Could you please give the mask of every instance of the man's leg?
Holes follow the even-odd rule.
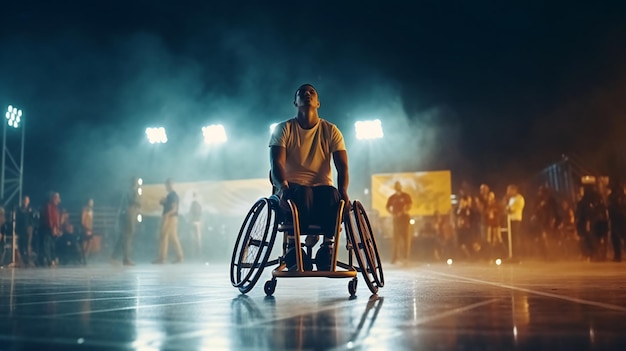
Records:
[[[24,230],[23,232],[17,233],[16,232],[17,238],[17,243],[18,249],[22,262],[23,266],[28,266],[29,262],[28,247],[28,238],[27,234]]]
[[[196,258],[196,259],[201,257],[202,248],[201,227],[201,223],[197,221],[193,222],[192,221],[191,230],[192,242],[194,247],[193,254]]]
[[[167,256],[169,237],[169,229],[170,217],[163,217],[162,222],[160,240],[159,254],[158,255],[157,263],[163,263]]]
[[[123,250],[123,247],[124,237],[127,230],[127,222],[124,222],[119,228],[119,233],[115,243],[113,251],[111,255],[111,258],[114,262],[120,256]],[[86,256],[86,251],[85,254]]]
[[[53,248],[54,244],[55,244],[52,236],[48,233],[44,233],[42,238],[43,254],[42,265],[46,265],[51,266],[55,264],[54,259]]]
[[[182,262],[183,258],[183,252],[178,235],[177,231],[178,227],[178,218],[176,217],[172,217],[171,219],[170,217],[169,230],[170,232],[168,236],[174,246],[174,247],[176,251],[177,257],[176,261],[173,262],[177,263]]]
[[[520,258],[523,254],[524,241],[521,235],[521,222],[512,220],[510,222],[511,238],[513,250],[513,257]]]
[[[123,236],[123,263],[128,265],[132,265],[131,257],[132,247],[132,242],[134,235],[136,229],[135,218],[127,218],[127,222],[125,228]]]
[[[401,222],[398,217],[393,217],[393,235],[392,252],[392,256],[391,263],[394,264],[398,259],[402,259],[401,250],[403,250],[403,237],[402,233]]]
[[[611,221],[611,238],[613,250],[613,260],[617,262],[621,262],[622,246],[621,248],[622,229],[620,225],[619,221]]]
[[[292,200],[295,204],[298,210],[299,217],[298,217],[300,224],[300,228],[306,228],[310,223],[310,215],[313,205],[313,192],[311,187],[308,187],[297,184],[290,183],[290,187],[286,189],[283,195],[283,200]],[[281,207],[285,212],[290,213],[290,207]]]
[[[339,193],[335,187],[331,186],[319,186],[312,189],[313,201],[313,206],[310,217],[320,225],[327,241],[332,241],[336,233],[336,226],[338,205],[341,199]]]
[[[402,227],[404,232],[403,234],[405,242],[404,258],[408,262],[411,256],[412,242],[412,234],[410,231],[410,217],[407,215],[403,215],[402,217],[401,215],[402,221]]]
[[[310,216],[311,220],[317,222],[320,226],[324,235],[324,241],[320,247],[316,255],[316,263],[319,270],[330,270],[332,263],[332,256],[334,251],[333,242],[337,229],[337,217],[338,205],[341,199],[337,189],[331,186],[320,186],[312,188],[313,202],[313,207]]]

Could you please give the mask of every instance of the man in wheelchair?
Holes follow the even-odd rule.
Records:
[[[298,209],[301,232],[307,234],[305,230],[309,225],[320,225],[324,240],[314,257],[318,271],[330,271],[336,222],[337,207],[342,198],[349,209],[349,200],[347,192],[349,180],[347,152],[342,134],[335,125],[319,117],[318,112],[320,103],[316,89],[311,84],[304,84],[296,90],[293,104],[297,109],[297,116],[277,125],[272,134],[269,142],[271,169],[270,177],[279,199],[280,208],[287,214],[290,210],[286,200],[292,200]],[[293,237],[290,237],[285,261],[289,270],[294,270],[296,263],[295,249],[299,249],[301,243],[295,243]],[[333,186],[331,163],[331,157],[337,172],[337,188]],[[312,246],[317,242],[318,237],[308,236],[305,245]],[[311,258],[307,256],[304,260],[306,270],[312,270]]]

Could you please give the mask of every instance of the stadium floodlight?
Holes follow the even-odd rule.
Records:
[[[383,130],[381,121],[378,119],[373,120],[359,121],[355,122],[356,136],[357,140],[370,140],[383,138]]]
[[[167,143],[168,140],[166,131],[164,127],[149,127],[151,128],[146,128],[145,132],[147,137],[150,144],[161,143]]]
[[[271,135],[273,133],[275,129],[278,124],[279,123],[272,123],[269,128],[270,132]]]
[[[143,179],[142,178],[138,178],[137,181],[137,185],[138,185],[137,189],[137,193],[140,197],[141,196],[143,191],[142,190]]]
[[[203,127],[202,128],[202,132],[205,144],[219,144],[227,142],[227,137],[225,129],[223,125],[219,124],[215,124]]]
[[[5,115],[7,122],[9,126],[14,128],[18,128],[21,122],[22,112],[22,110],[16,108],[11,105],[9,105],[7,111]]]

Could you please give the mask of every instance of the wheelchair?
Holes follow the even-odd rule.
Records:
[[[288,199],[290,213],[283,215],[276,195],[258,199],[246,216],[240,229],[233,251],[230,267],[231,284],[244,294],[252,290],[259,279],[265,267],[274,266],[271,279],[265,282],[264,291],[267,296],[273,296],[277,285],[277,278],[299,278],[308,277],[349,278],[348,291],[351,297],[355,297],[358,283],[357,274],[360,272],[372,294],[376,294],[384,285],[384,276],[380,258],[369,220],[360,201],[353,201],[349,210],[344,213],[345,201],[341,200],[338,206],[331,266],[329,271],[309,270],[304,269],[302,248],[306,247],[308,255],[315,262],[311,255],[313,246],[307,240],[302,244],[301,236],[319,236],[322,228],[317,225],[310,225],[306,228],[300,228],[298,210],[294,202]],[[295,249],[296,269],[288,270],[285,258],[287,254],[289,239],[298,244]],[[340,243],[340,235],[343,230],[346,234],[347,263],[337,260]],[[283,234],[282,254],[274,259],[270,260],[278,231]],[[356,256],[356,266],[354,261]]]

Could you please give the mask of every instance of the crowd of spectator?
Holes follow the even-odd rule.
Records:
[[[52,267],[62,264],[86,264],[86,256],[90,251],[90,245],[93,234],[93,199],[88,199],[81,211],[80,227],[76,229],[70,218],[70,213],[64,208],[60,207],[61,197],[58,192],[50,192],[45,203],[39,208],[34,208],[28,195],[23,197],[19,206],[12,209],[0,207],[0,241],[3,245],[3,261],[7,261],[7,249],[13,250],[10,256],[14,264],[26,267]]]
[[[626,187],[618,180],[607,186],[595,183],[583,184],[577,196],[564,196],[556,193],[546,186],[539,186],[535,192],[524,197],[516,185],[509,185],[504,196],[498,198],[487,184],[482,184],[475,193],[469,186],[462,186],[459,190],[451,215],[442,215],[438,213],[431,217],[416,221],[414,252],[418,259],[432,259],[437,260],[451,258],[465,260],[494,260],[498,258],[523,259],[605,261],[611,259],[617,262],[621,261],[623,247],[622,242],[626,236]]]

